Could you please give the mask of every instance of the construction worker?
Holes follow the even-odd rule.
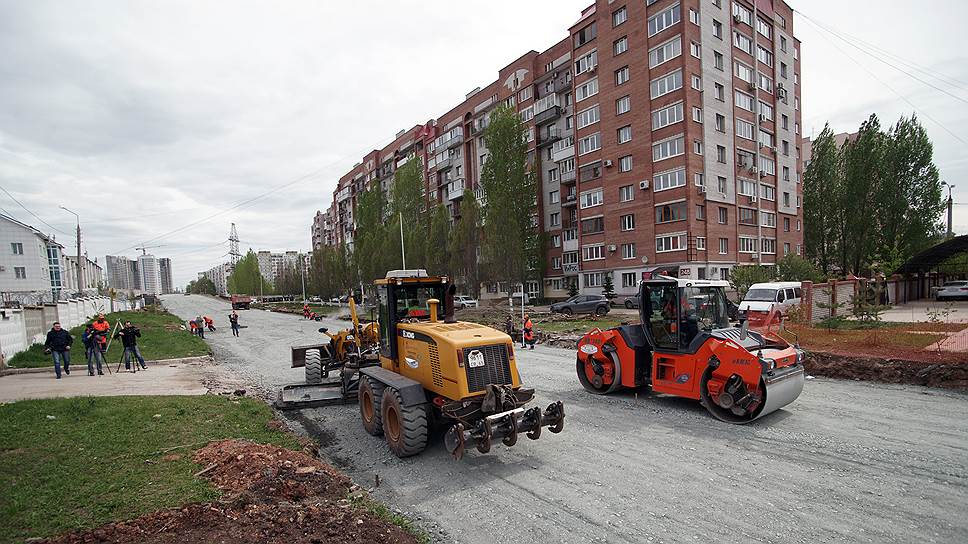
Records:
[[[237,313],[233,309],[233,311],[229,316],[230,323],[233,335],[237,337],[239,336],[239,320],[238,322],[239,317]]]
[[[142,336],[139,328],[133,327],[130,321],[126,321],[122,330],[118,333],[121,337],[124,350],[125,369],[130,370],[131,357],[136,358],[142,369],[147,369],[145,361],[137,345],[137,338]]]
[[[310,307],[308,303],[304,303],[303,308],[303,314],[305,319],[310,319]]]
[[[523,327],[522,340],[522,347],[528,346],[532,350],[534,349],[535,339],[533,328],[533,324],[531,320],[529,315],[526,314]]]
[[[198,334],[196,324],[194,320],[191,320],[188,322],[190,331],[192,335],[196,335]]]
[[[195,324],[196,331],[199,337],[203,339],[205,338],[205,328],[204,321],[200,315],[196,317],[194,322]]]
[[[97,375],[103,375],[102,366],[102,358],[98,356],[99,352],[96,354],[95,349],[99,349],[95,345],[95,338],[93,326],[89,323],[82,334],[82,343],[85,348],[85,353],[89,376],[94,376],[94,364],[96,361],[97,371]]]
[[[208,316],[203,316],[204,323],[208,330],[213,332],[216,330],[214,325],[214,321]]]
[[[66,330],[62,329],[59,322],[54,322],[52,328],[47,334],[44,346],[46,352],[52,354],[56,377],[56,379],[61,379],[61,365],[63,361],[64,372],[68,375],[70,374],[70,348],[74,338]]]

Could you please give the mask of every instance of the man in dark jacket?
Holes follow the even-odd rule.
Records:
[[[59,322],[54,322],[52,328],[47,334],[44,346],[46,351],[52,354],[55,369],[56,379],[61,379],[61,365],[63,360],[63,368],[65,373],[69,376],[70,354],[70,349],[73,339],[69,332],[63,329]]]
[[[119,333],[124,349],[124,358],[126,370],[131,370],[130,366],[132,357],[136,358],[142,369],[147,369],[145,361],[137,345],[137,338],[141,336],[140,330],[132,325],[130,321],[126,321],[123,328]]]
[[[82,342],[85,348],[85,352],[89,375],[94,377],[94,364],[96,361],[97,371],[97,375],[103,375],[102,366],[102,357],[100,351],[100,347],[95,345],[95,341],[94,329],[92,325],[88,324],[82,336]]]
[[[239,317],[237,313],[233,309],[233,311],[229,316],[230,323],[232,331],[234,336],[239,337],[239,327],[240,329],[239,321]]]

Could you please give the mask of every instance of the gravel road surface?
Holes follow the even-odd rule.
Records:
[[[713,419],[696,402],[629,392],[604,398],[584,393],[575,376],[573,352],[541,347],[519,353],[523,381],[537,389],[540,405],[561,399],[568,413],[562,434],[544,433],[539,441],[521,439],[513,449],[497,444],[487,456],[471,450],[460,463],[452,460],[443,447],[439,431],[424,454],[402,461],[393,456],[383,441],[363,432],[356,405],[310,409],[285,414],[320,443],[322,453],[366,487],[381,481],[374,494],[445,540],[472,543],[772,541],[776,542],[968,542],[968,395],[936,389],[820,379],[808,381],[800,399],[782,410],[746,426],[731,426]],[[319,325],[293,315],[241,310],[242,337],[233,339],[227,325],[230,304],[203,296],[165,296],[164,305],[185,319],[203,313],[214,316],[219,330],[206,336],[218,359],[252,386],[269,391],[303,379],[302,369],[289,369],[289,345],[317,341]],[[322,324],[338,329],[346,323],[333,320]]]

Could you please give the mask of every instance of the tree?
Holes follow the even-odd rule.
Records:
[[[244,257],[238,261],[227,280],[227,286],[230,293],[239,294],[247,294],[256,295],[263,293],[272,292],[272,286],[265,281],[260,270],[256,254],[250,249]]]
[[[731,274],[732,283],[741,298],[745,295],[750,286],[756,283],[769,282],[775,280],[775,268],[771,265],[757,265],[741,265],[733,267]]]
[[[425,242],[426,267],[429,274],[444,275],[452,275],[451,261],[449,253],[450,224],[449,215],[446,207],[439,204],[434,204],[430,212],[430,227]]]
[[[527,278],[536,274],[535,263],[544,256],[539,254],[541,246],[538,234],[536,213],[537,203],[537,188],[534,173],[530,170],[525,128],[516,112],[512,108],[502,107],[492,112],[489,124],[484,133],[484,139],[489,155],[481,171],[481,184],[488,204],[482,209],[483,229],[482,255],[488,280],[504,279],[512,292],[515,284],[524,284]]]
[[[336,271],[347,272],[354,269],[358,272],[360,282],[369,283],[378,278],[384,277],[394,255],[393,251],[399,252],[399,243],[395,247],[391,242],[391,234],[386,224],[387,209],[383,191],[377,186],[361,193],[357,196],[356,215],[357,225],[352,263],[352,267],[345,270],[338,266]],[[399,241],[399,230],[395,230],[398,235],[394,238]],[[341,278],[344,282],[350,278]]]
[[[832,131],[828,123],[816,140],[812,142],[812,157],[803,177],[804,251],[808,257],[815,260],[823,273],[828,274],[837,253],[836,223],[835,225],[837,201],[830,197],[837,192],[842,181],[839,160],[839,152]]]
[[[611,271],[603,272],[602,291],[610,306],[614,298],[617,296],[614,288],[614,284]]]
[[[578,282],[576,278],[568,283],[568,292],[569,298],[576,296],[580,293],[579,292]],[[569,280],[564,280],[567,281]]]
[[[779,281],[811,281],[816,282],[821,281],[821,275],[811,261],[795,254],[791,253],[776,262],[776,279]]]
[[[324,246],[314,251],[312,256],[311,275],[310,281],[315,291],[322,297],[327,299],[335,296],[339,296],[347,293],[352,285],[356,283],[355,276],[351,267],[352,257],[344,246]]]
[[[864,210],[876,210],[877,196],[884,178],[885,135],[881,132],[879,119],[873,114],[861,125],[857,139],[846,144],[844,158],[844,169],[846,182],[841,193],[840,211],[842,228],[840,236],[841,271],[862,274],[862,269],[874,254],[876,239],[875,232],[876,224]]]
[[[302,295],[302,273],[299,268],[299,263],[295,264],[290,264],[282,267],[278,272],[275,279],[275,293],[282,295]]]
[[[388,209],[390,226],[389,239],[394,241],[392,248],[387,248],[386,254],[393,256],[391,263],[399,263],[399,267],[403,267],[402,259],[399,259],[401,246],[400,237],[401,229],[399,221],[403,220],[404,247],[409,268],[426,268],[426,242],[427,231],[424,214],[426,210],[426,199],[424,195],[424,173],[420,158],[413,158],[395,172]]]
[[[192,280],[186,288],[186,291],[191,294],[196,294],[217,295],[216,287],[212,280],[205,276],[201,276],[196,280]]]
[[[479,254],[481,246],[481,210],[473,192],[468,191],[460,203],[460,216],[450,230],[448,243],[450,258],[450,268],[455,276],[462,279],[465,292],[474,297],[478,297],[481,279],[479,261]]]

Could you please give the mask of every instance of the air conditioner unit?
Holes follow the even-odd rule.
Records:
[[[613,161],[611,160],[604,160],[603,163],[605,167],[612,167],[613,165]]]
[[[756,174],[756,168],[752,166],[750,166],[748,170],[749,173],[752,174]]]
[[[698,189],[699,194],[705,194],[706,192],[706,187],[704,186],[699,186]]]
[[[765,171],[764,170],[760,170],[759,172],[759,176],[761,177],[765,177],[767,175]]]
[[[762,123],[767,121],[766,116],[763,114],[759,114],[759,122]]]
[[[649,188],[650,182],[647,180],[642,180],[644,181],[640,181],[639,186],[641,190],[648,190]]]
[[[755,84],[751,82],[749,82],[748,85],[748,90],[751,91],[755,91],[756,89]]]
[[[614,252],[617,250],[617,246],[615,244],[611,244],[607,247],[610,252]]]
[[[743,21],[742,17],[738,14],[735,14],[733,17],[735,22],[738,23],[742,23]]]
[[[750,203],[754,203],[757,202],[758,199],[756,195],[750,195],[749,198]]]

